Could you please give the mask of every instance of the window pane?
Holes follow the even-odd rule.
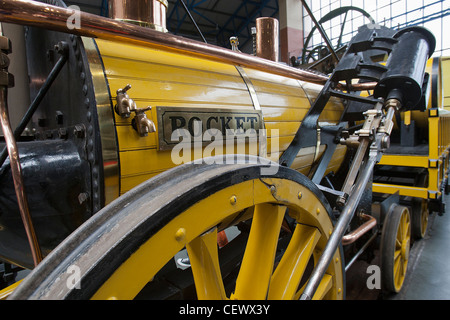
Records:
[[[368,12],[377,23],[394,29],[417,25],[426,27],[437,37],[437,48],[439,54],[448,54],[450,47],[450,37],[442,37],[443,29],[443,25],[450,25],[450,0],[345,0],[327,0],[313,1],[309,0],[308,2],[313,9],[314,15],[318,20],[331,11],[341,7],[350,6],[356,6]],[[358,27],[369,22],[368,19],[364,18],[358,13],[355,11],[349,13],[344,30],[342,34],[342,42],[347,43],[357,31]],[[341,33],[344,16],[341,17],[323,25],[333,44],[336,45]],[[305,36],[305,40],[311,29],[312,25],[309,17],[305,16],[304,30]],[[324,42],[320,36],[314,36],[314,43],[316,46]]]

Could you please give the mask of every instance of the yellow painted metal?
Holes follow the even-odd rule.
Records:
[[[409,126],[411,123],[411,111],[407,111],[406,113],[405,111],[404,117],[404,121],[405,125]]]
[[[212,230],[198,237],[188,244],[186,246],[190,261],[192,271],[197,290],[197,298],[200,300],[210,299],[211,300],[222,300],[226,298],[225,290],[223,284],[218,257],[217,234],[217,227]]]
[[[394,273],[393,271],[394,279],[394,283],[396,292],[399,292],[403,285],[406,275],[407,267],[409,259],[410,246],[411,238],[411,224],[410,215],[408,210],[406,206],[402,213],[399,224],[397,234],[394,256]]]
[[[395,166],[399,165],[409,167],[422,167],[427,168],[429,163],[428,160],[429,160],[428,156],[424,156],[410,155],[407,156],[403,155],[393,155],[387,154],[382,156],[382,158],[379,163],[381,165],[388,165]]]
[[[266,261],[274,261],[279,235],[286,209],[287,208],[269,203],[265,203],[256,205],[249,238],[239,273],[236,283],[235,293],[233,298],[237,300],[244,300],[255,299],[260,300],[266,298],[273,270],[273,264]]]
[[[427,71],[431,75],[430,94],[427,101],[427,110],[424,112],[416,111],[403,113],[402,118],[405,124],[414,120],[418,126],[428,130],[428,155],[400,154],[384,154],[378,165],[386,165],[404,167],[410,167],[423,168],[428,170],[428,186],[425,188],[417,188],[401,185],[373,184],[373,191],[382,193],[393,194],[398,191],[402,195],[416,197],[424,199],[435,199],[439,196],[442,182],[448,169],[448,151],[450,148],[450,109],[447,110],[446,103],[450,100],[446,100],[446,95],[450,94],[450,79],[447,78],[450,71],[450,62],[448,58],[431,58],[427,64]],[[433,98],[437,104],[437,108],[433,109]],[[432,86],[436,90],[431,90]]]
[[[6,300],[14,291],[20,284],[23,281],[21,280],[14,283],[14,284],[0,291],[0,300]]]
[[[182,107],[188,110],[192,108],[238,110],[254,110],[254,105],[247,86],[235,66],[226,64],[150,48],[102,40],[96,40],[104,68],[111,95],[111,104],[115,105],[116,91],[131,83],[132,88],[128,93],[140,109],[152,105],[152,110],[146,113],[148,118],[155,122],[158,128],[156,107]],[[251,69],[244,70],[253,85],[262,111],[265,127],[268,131],[268,158],[277,161],[282,152],[288,147],[311,105],[310,101],[316,97],[321,90],[321,86]],[[172,163],[170,151],[160,151],[158,144],[158,131],[141,138],[131,126],[131,119],[123,119],[115,113],[115,125],[120,162],[120,195],[146,180],[176,165]],[[342,101],[332,98],[320,118],[321,122],[336,124],[343,110]],[[301,151],[292,166],[301,172],[308,173],[314,160],[315,148]],[[339,169],[346,147],[340,147],[332,161],[328,171]],[[279,144],[272,144],[275,138]],[[201,152],[191,152],[202,156]],[[323,154],[323,147],[319,155]],[[278,132],[272,133],[275,128]]]
[[[326,274],[323,278],[316,291],[312,299],[313,300],[322,300],[327,292],[331,289],[332,285],[332,276]]]
[[[372,187],[372,191],[376,193],[387,194],[394,194],[398,192],[400,196],[408,196],[417,198],[428,199],[429,194],[428,193],[428,188],[411,187],[407,186],[397,185],[393,185],[377,183],[373,183]]]
[[[297,225],[293,235],[292,240],[296,245],[289,248],[290,250],[285,252],[282,259],[276,269],[272,277],[272,281],[273,285],[270,286],[269,299],[280,300],[287,299],[292,300],[297,291],[297,284],[300,282],[313,251],[320,237],[320,232],[315,228],[303,225]],[[287,287],[280,284],[287,283]]]
[[[132,299],[176,253],[186,247],[190,257],[199,298],[210,299],[224,298],[217,255],[217,234],[216,227],[220,224],[226,225],[233,220],[237,221],[254,218],[240,272],[237,281],[235,293],[229,299],[265,299],[269,292],[269,297],[282,298],[299,298],[302,289],[297,290],[306,267],[305,261],[317,261],[322,252],[333,229],[333,224],[323,204],[310,189],[294,181],[277,178],[249,180],[221,190],[209,196],[187,209],[166,225],[146,242],[122,264],[95,294],[93,299]],[[316,297],[327,299],[342,299],[344,292],[342,258],[338,249],[328,269],[319,293]],[[280,262],[274,273],[274,252],[276,248],[283,218],[286,208],[289,208],[289,213],[298,223],[294,236],[286,250],[286,255]],[[257,273],[264,265],[266,270]],[[293,276],[283,275],[284,271]],[[290,263],[297,260],[295,265]]]

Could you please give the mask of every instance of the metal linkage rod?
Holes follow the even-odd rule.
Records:
[[[386,137],[388,139],[392,128],[386,128],[384,124],[391,122],[394,115],[394,108],[387,104],[388,110],[383,122],[379,116],[375,121],[371,114],[377,113],[384,106],[381,102],[372,110],[367,118],[363,128],[367,129],[372,133],[375,129],[377,133],[374,136],[374,141],[368,148],[366,144],[361,143],[357,151],[365,154],[352,164],[360,167],[364,160],[365,165],[359,173],[356,183],[351,182],[352,187],[348,198],[331,235],[326,245],[323,253],[314,269],[310,278],[300,299],[303,300],[310,300],[314,295],[335,253],[338,248],[353,217],[367,185],[372,177],[375,166],[379,161],[386,144]],[[364,131],[360,130],[361,134],[360,138],[364,141],[369,141],[373,139],[369,136]],[[348,175],[352,174],[350,171]]]
[[[48,76],[48,78],[40,89],[37,95],[30,106],[17,127],[14,131],[14,139],[18,140],[29,122],[56,78],[64,66],[68,58],[67,50],[66,52],[63,52],[61,56]],[[2,166],[6,159],[8,155],[8,151],[6,147],[2,151],[0,155],[0,167]]]
[[[364,192],[365,188],[371,177],[376,163],[377,163],[377,155],[373,155],[369,157],[367,164],[364,169],[355,186],[353,191],[348,199],[347,204],[343,210],[335,227],[334,230],[327,243],[324,251],[318,262],[300,299],[303,300],[311,300],[325,273],[345,233],[348,226],[354,215],[356,209]]]
[[[182,4],[187,14],[197,30],[202,39],[204,43],[207,43],[207,41],[204,36],[195,20],[192,15],[189,9],[183,0],[179,0]]]

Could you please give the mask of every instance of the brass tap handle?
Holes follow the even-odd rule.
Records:
[[[115,112],[123,118],[129,118],[132,111],[132,110],[137,109],[136,104],[133,99],[131,99],[127,93],[131,88],[131,84],[128,84],[125,88],[117,90],[117,95],[116,99],[117,103],[115,107]]]
[[[132,127],[138,132],[141,137],[145,137],[150,133],[156,132],[156,127],[153,121],[147,118],[146,111],[150,111],[152,109],[151,105],[145,108],[138,108],[135,102],[127,93],[131,88],[131,84],[127,84],[123,89],[118,89],[117,94],[115,110],[117,114],[124,118],[129,118],[133,111],[136,115],[132,121]]]
[[[147,116],[145,112],[151,110],[152,108],[153,107],[149,106],[147,108],[131,110],[137,113],[135,117],[132,121],[132,125],[133,127],[139,134],[142,137],[148,136],[149,132],[150,133],[156,132],[156,127],[153,121],[147,118]]]

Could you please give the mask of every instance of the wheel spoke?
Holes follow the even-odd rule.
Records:
[[[406,232],[405,240],[410,240],[411,234],[411,224],[409,220],[408,222]]]
[[[275,254],[279,235],[286,208],[281,206],[269,204],[256,205],[249,237],[238,277],[236,281],[236,288],[233,298],[241,300],[256,299],[266,299],[270,281],[273,270]]]
[[[400,249],[396,250],[395,249],[394,256],[394,261],[396,261],[400,258],[398,257],[401,257],[401,246]]]
[[[393,272],[394,278],[394,283],[398,283],[399,282],[399,278],[401,274],[401,271],[403,262],[401,256],[401,254],[398,254],[394,261],[394,268]]]
[[[405,211],[402,216],[402,240],[405,240],[407,238],[408,234],[409,226],[408,219],[408,215]]]
[[[401,243],[403,241],[405,232],[404,227],[404,217],[403,214],[400,220],[398,229],[397,234],[397,240]]]
[[[325,274],[320,283],[312,299],[313,300],[322,300],[328,292],[332,287],[332,276],[328,274]]]
[[[328,292],[332,289],[333,281],[333,276],[327,273],[323,277],[318,287],[315,292],[313,297],[312,300],[322,300]],[[306,287],[307,283],[305,283],[301,289],[294,295],[293,300],[299,300],[301,295]]]
[[[217,228],[203,235],[198,237],[189,243],[186,247],[189,257],[192,271],[194,278],[197,294],[197,298],[200,300],[212,300],[225,299],[226,297],[218,260],[217,233]]]
[[[400,250],[402,246],[402,242],[400,238],[399,240],[397,235],[397,238],[395,242],[395,249],[399,250],[399,248]]]
[[[304,225],[298,224],[287,249],[283,256],[274,273],[271,280],[269,292],[269,299],[292,299],[294,296],[297,290],[309,260],[317,243],[320,238],[320,233],[318,229]]]

